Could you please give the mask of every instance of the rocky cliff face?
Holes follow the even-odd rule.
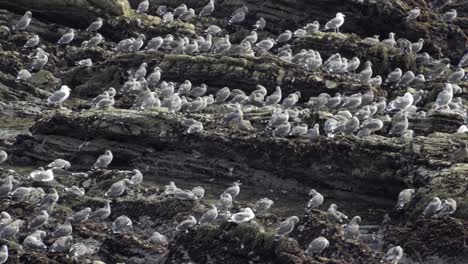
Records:
[[[255,222],[242,225],[224,222],[198,226],[186,233],[174,231],[175,226],[191,214],[199,218],[212,201],[179,201],[164,193],[161,186],[147,185],[130,189],[123,197],[113,200],[111,220],[125,213],[135,222],[133,232],[115,235],[109,231],[111,222],[87,221],[75,227],[77,239],[95,245],[94,253],[85,257],[89,262],[99,260],[109,263],[184,263],[190,261],[200,263],[377,263],[390,245],[402,245],[406,256],[421,263],[436,261],[443,263],[458,263],[467,257],[466,242],[468,226],[468,172],[467,157],[455,161],[451,155],[468,140],[467,133],[454,133],[467,121],[462,114],[438,112],[425,116],[411,116],[409,128],[415,132],[415,138],[389,137],[385,131],[392,125],[387,120],[381,133],[363,138],[352,136],[320,137],[316,139],[271,137],[271,131],[264,129],[272,113],[272,108],[258,108],[244,113],[253,126],[248,131],[222,126],[220,121],[229,111],[225,106],[214,104],[201,113],[171,113],[161,106],[145,111],[128,110],[136,97],[117,95],[115,107],[103,110],[89,109],[89,100],[111,87],[120,88],[125,81],[129,71],[146,61],[149,70],[158,65],[163,71],[164,80],[180,83],[187,79],[195,84],[206,83],[213,94],[225,86],[251,93],[259,83],[265,86],[270,94],[280,85],[284,94],[301,91],[300,110],[309,110],[307,98],[324,93],[353,94],[372,90],[376,95],[394,98],[407,89],[395,89],[389,85],[373,86],[356,82],[352,76],[319,71],[311,72],[296,64],[287,62],[272,54],[254,57],[219,54],[173,54],[167,51],[141,51],[133,53],[114,53],[115,42],[144,33],[148,38],[166,35],[197,37],[209,24],[217,24],[230,34],[233,43],[239,43],[259,17],[268,20],[266,29],[258,33],[261,38],[273,37],[287,29],[293,30],[315,20],[323,24],[340,11],[346,14],[346,22],[341,30],[345,34],[321,32],[294,39],[289,43],[294,54],[303,49],[319,50],[324,59],[337,52],[348,58],[355,56],[373,62],[375,74],[385,76],[396,67],[427,73],[429,69],[416,63],[415,54],[404,54],[398,49],[363,44],[362,39],[375,34],[385,37],[391,31],[414,42],[421,37],[425,39],[424,50],[436,58],[448,57],[455,65],[466,50],[468,42],[468,15],[462,0],[445,4],[434,1],[340,1],[217,1],[213,17],[163,23],[156,15],[156,8],[163,3],[173,9],[185,1],[150,1],[150,16],[134,13],[139,1],[100,1],[0,0],[0,59],[0,130],[12,122],[32,123],[30,134],[0,140],[0,144],[10,155],[6,168],[0,169],[2,180],[15,169],[14,175],[28,186],[58,189],[61,198],[47,232],[73,212],[88,206],[98,208],[104,203],[100,195],[114,182],[128,176],[120,170],[141,168],[147,178],[162,176],[183,182],[195,179],[204,183],[240,181],[252,187],[303,195],[305,205],[310,187],[350,193],[350,201],[364,200],[394,202],[402,188],[416,188],[415,197],[404,211],[387,210],[388,218],[374,236],[379,240],[376,251],[361,241],[344,240],[343,227],[326,222],[325,207],[301,215],[297,228],[288,238],[275,238],[275,229],[284,217],[273,214],[258,216]],[[94,172],[86,179],[77,178],[66,172],[51,185],[34,185],[25,177],[32,167],[42,166],[59,157],[70,161],[75,171],[87,171],[106,148],[114,153],[113,170]],[[29,67],[34,58],[22,46],[35,33],[40,34],[42,48],[49,53],[49,63],[26,82],[15,81],[18,70]],[[10,263],[76,263],[65,254],[25,250],[12,246],[10,253]],[[458,206],[457,213],[447,218],[423,219],[420,214],[433,196],[456,199]],[[93,35],[83,30],[99,16],[107,19],[100,32],[106,39],[99,48],[80,47],[80,43]],[[428,112],[444,83],[443,79],[413,85],[410,91],[427,90],[427,95],[418,106]],[[9,212],[17,218],[29,220],[35,211],[34,205],[2,198],[0,210]],[[72,87],[72,97],[66,104],[69,110],[58,110],[46,104],[46,98],[62,84]],[[307,257],[303,251],[316,236],[327,236],[331,245],[321,256]],[[26,10],[33,10],[34,18],[29,31],[13,32],[8,28]],[[322,127],[331,114],[323,111],[304,111],[300,117],[310,125],[317,123]],[[226,18],[243,3],[250,9],[246,19],[241,25],[228,25]],[[81,29],[69,47],[57,47],[55,43],[67,26]],[[184,122],[188,117],[203,121],[204,131],[198,134],[187,134]],[[438,13],[456,7],[461,17],[448,24],[440,21]],[[85,186],[87,195],[76,199],[65,194],[64,188],[71,185]],[[168,245],[153,245],[148,240],[154,230],[164,233],[170,240]],[[418,24],[404,21],[407,11],[415,7],[422,8]],[[92,58],[93,67],[76,67],[76,61]],[[207,3],[189,0],[185,4],[198,10]],[[236,201],[234,211],[252,204],[246,201]],[[462,89],[468,89],[467,82],[461,82]],[[23,229],[18,242],[27,235]],[[466,94],[462,92],[460,101],[465,102]]]

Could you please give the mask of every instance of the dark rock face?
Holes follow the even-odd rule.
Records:
[[[267,28],[258,34],[263,38],[273,37],[287,29],[295,29],[317,19],[323,26],[338,10],[346,14],[346,22],[341,31],[347,34],[323,33],[312,34],[290,41],[291,49],[296,53],[303,49],[319,50],[324,60],[337,51],[348,58],[355,56],[374,63],[374,73],[385,76],[397,66],[404,71],[417,68],[423,74],[430,70],[416,64],[416,57],[382,45],[369,47],[361,42],[364,38],[378,33],[383,38],[391,31],[414,42],[420,37],[427,39],[423,50],[438,58],[449,57],[455,65],[466,50],[468,29],[466,3],[455,0],[448,4],[435,1],[365,1],[364,5],[353,1],[217,1],[214,17],[162,24],[160,17],[135,14],[130,8],[138,6],[139,0],[88,1],[0,0],[0,18],[0,130],[7,118],[28,118],[31,135],[19,135],[13,140],[0,140],[0,146],[11,154],[7,164],[19,172],[15,176],[25,186],[41,187],[48,193],[54,186],[61,196],[46,230],[50,232],[74,212],[89,206],[94,209],[104,206],[102,195],[114,182],[128,177],[124,169],[143,168],[153,177],[162,176],[183,181],[197,180],[206,183],[213,181],[225,182],[238,180],[250,186],[306,195],[310,188],[324,188],[351,193],[353,199],[394,201],[401,190],[410,187],[417,189],[415,197],[404,211],[389,211],[390,220],[383,223],[379,233],[384,238],[377,252],[361,241],[344,240],[343,226],[327,223],[323,207],[300,216],[300,221],[289,237],[275,238],[275,229],[284,218],[274,214],[258,215],[254,222],[239,225],[223,222],[201,225],[187,232],[176,232],[174,228],[190,214],[199,218],[213,201],[179,201],[164,193],[162,188],[144,185],[127,190],[123,197],[112,200],[112,213],[107,221],[88,220],[74,226],[75,240],[91,242],[97,247],[85,258],[110,263],[272,263],[327,263],[331,264],[378,263],[386,249],[393,245],[402,245],[406,255],[423,262],[438,257],[444,263],[460,263],[467,257],[466,244],[468,225],[467,163],[453,161],[450,157],[459,142],[467,142],[467,134],[453,134],[465,121],[460,114],[437,113],[410,118],[410,127],[417,135],[412,140],[386,136],[385,131],[363,139],[353,136],[321,137],[316,140],[272,137],[264,128],[271,115],[271,109],[246,113],[255,131],[248,132],[219,125],[227,110],[217,104],[204,113],[174,114],[163,108],[140,111],[128,110],[134,98],[117,95],[115,109],[89,110],[88,100],[112,86],[118,90],[128,75],[127,70],[138,67],[142,62],[148,63],[148,69],[158,66],[163,70],[164,80],[178,82],[188,79],[195,85],[206,83],[209,87],[208,93],[214,93],[225,85],[251,93],[256,84],[263,84],[270,94],[280,85],[285,95],[297,91],[302,92],[301,105],[310,97],[325,93],[351,94],[373,90],[376,95],[395,97],[405,91],[385,85],[377,87],[356,83],[353,77],[322,72],[310,72],[295,64],[286,62],[271,54],[258,57],[232,56],[206,53],[192,55],[145,51],[115,54],[112,49],[117,41],[143,33],[150,37],[168,34],[193,38],[211,24],[218,24],[231,34],[233,42],[239,43],[259,16],[268,19]],[[89,178],[77,178],[63,171],[51,185],[33,183],[25,177],[31,166],[42,166],[58,157],[70,160],[75,171],[87,171],[106,148],[114,152],[113,170],[90,172]],[[97,48],[78,47],[92,35],[81,30],[70,46],[58,48],[55,44],[65,27],[84,28],[99,15],[107,19],[101,31],[106,40]],[[33,51],[20,48],[33,33],[41,35],[41,45],[50,55],[48,64],[27,82],[15,82],[17,72],[31,64]],[[84,263],[60,253],[22,250],[11,246],[9,263]],[[430,199],[435,196],[456,199],[458,211],[448,218],[421,219],[421,214]],[[1,198],[0,209],[28,222],[37,211],[35,204]],[[72,110],[57,110],[46,105],[45,99],[62,84],[72,87],[72,96],[66,105]],[[437,80],[411,86],[430,92],[418,106],[427,111],[445,83]],[[30,32],[11,32],[7,29],[27,9],[35,13]],[[325,236],[331,243],[321,256],[305,256],[304,249],[317,236]],[[110,230],[111,222],[121,215],[127,215],[134,223],[130,232],[114,235]],[[251,10],[241,25],[227,25],[227,17],[243,3]],[[206,1],[151,0],[151,15],[160,3],[175,7],[184,2],[198,11]],[[433,7],[443,11],[456,7],[461,17],[452,24],[441,23]],[[204,132],[192,135],[185,134],[184,118],[203,120]],[[154,245],[147,241],[155,229],[169,238],[169,245]],[[72,185],[86,186],[86,196],[77,198],[65,193],[64,188]],[[419,6],[423,12],[417,23],[404,22],[406,11]],[[328,113],[307,113],[306,122],[323,126]],[[76,61],[90,57],[95,65],[88,68],[75,66]],[[233,212],[251,204],[236,200]],[[21,243],[28,233],[22,228],[17,240]],[[1,180],[11,173],[0,168]],[[50,247],[54,240],[48,237],[44,242]],[[384,122],[386,132],[391,122]]]

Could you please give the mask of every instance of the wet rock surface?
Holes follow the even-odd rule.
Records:
[[[349,193],[351,201],[365,200],[395,203],[399,192],[406,188],[416,188],[415,196],[405,209],[380,208],[386,216],[380,227],[363,227],[360,240],[345,239],[343,226],[327,221],[326,205],[317,210],[301,211],[296,229],[286,237],[275,237],[275,230],[286,215],[271,213],[257,215],[254,221],[240,225],[224,221],[199,225],[187,231],[177,232],[174,228],[191,214],[199,219],[213,201],[209,198],[193,201],[181,201],[164,191],[164,185],[147,183],[129,188],[122,197],[112,199],[110,216],[105,222],[92,219],[73,224],[74,243],[83,243],[92,251],[75,259],[69,252],[59,253],[21,248],[20,244],[30,232],[24,225],[14,240],[0,242],[9,245],[9,263],[138,263],[378,263],[389,247],[399,245],[405,249],[405,263],[461,263],[468,258],[466,242],[468,235],[468,155],[454,161],[452,154],[468,140],[467,133],[455,133],[466,121],[466,108],[458,112],[432,111],[432,104],[444,85],[443,79],[410,85],[413,90],[427,90],[427,96],[417,105],[427,116],[409,116],[409,127],[416,135],[412,138],[388,137],[391,120],[384,121],[384,129],[368,137],[344,136],[310,138],[272,137],[271,130],[265,129],[274,108],[260,107],[245,111],[244,116],[253,126],[248,129],[224,126],[221,119],[231,111],[221,104],[214,104],[199,113],[172,113],[162,106],[143,111],[129,110],[138,95],[117,94],[115,106],[107,109],[90,109],[89,101],[110,87],[121,88],[129,73],[145,61],[150,69],[160,66],[164,80],[181,83],[190,79],[194,85],[208,84],[208,94],[214,94],[226,85],[250,94],[260,83],[271,93],[280,85],[284,95],[300,91],[300,119],[310,125],[319,124],[322,128],[331,115],[325,111],[312,111],[306,100],[324,93],[347,95],[372,91],[378,96],[394,98],[407,90],[387,85],[377,86],[356,82],[354,76],[320,71],[309,71],[300,65],[288,62],[271,53],[253,57],[206,53],[194,54],[174,54],[166,50],[117,53],[112,50],[118,41],[143,33],[150,37],[170,34],[195,38],[211,23],[221,26],[235,44],[240,42],[258,18],[265,17],[268,21],[265,31],[259,31],[259,39],[273,37],[287,29],[294,29],[316,20],[325,23],[339,11],[346,14],[346,22],[341,31],[346,33],[316,32],[290,41],[292,51],[296,53],[303,49],[319,50],[324,59],[339,51],[346,58],[356,57],[374,62],[374,73],[384,77],[396,67],[428,74],[431,69],[417,63],[416,54],[404,54],[397,48],[363,45],[363,38],[377,34],[383,37],[393,32],[414,42],[420,37],[426,40],[424,50],[436,58],[448,57],[455,65],[466,51],[468,28],[466,7],[461,0],[445,4],[434,1],[347,1],[296,1],[294,5],[286,1],[218,1],[212,17],[165,23],[156,14],[157,5],[164,4],[173,9],[183,1],[150,1],[149,16],[133,12],[141,1],[6,1],[0,0],[0,125],[0,129],[29,128],[29,133],[22,131],[0,138],[0,147],[9,153],[8,161],[0,166],[0,180],[12,174],[18,182],[14,186],[42,188],[47,194],[55,187],[60,197],[44,230],[51,233],[74,212],[90,207],[94,210],[105,205],[104,193],[115,182],[127,178],[132,168],[139,168],[145,175],[145,179],[163,177],[183,182],[198,181],[208,185],[214,182],[224,184],[238,180],[251,187],[288,194],[299,193],[307,205],[307,193],[311,187]],[[34,59],[34,50],[21,48],[34,33],[40,35],[42,48],[49,53],[49,63],[26,81],[16,81],[18,71],[29,67]],[[31,169],[49,164],[58,157],[72,162],[72,171],[57,171],[53,183],[37,183],[27,177]],[[0,198],[0,209],[27,223],[39,212],[33,196],[29,201],[18,202],[8,198]],[[422,219],[424,208],[434,196],[454,199],[458,206],[456,213],[448,217]],[[99,16],[107,19],[100,32],[106,40],[95,48],[80,47],[80,43],[94,35],[83,30]],[[47,104],[47,98],[64,83],[72,88],[71,98],[64,104],[69,109],[57,109]],[[33,10],[34,18],[28,31],[13,32],[8,29],[26,10]],[[110,170],[88,171],[106,148],[112,150],[114,157]],[[309,256],[305,252],[310,242],[319,236],[327,237],[331,245],[319,255]],[[124,214],[134,221],[131,229],[119,234],[111,232],[112,221]],[[233,25],[227,23],[232,11],[244,4],[250,8],[244,23]],[[56,41],[71,25],[80,31],[70,46],[56,47]],[[450,24],[441,22],[438,13],[457,7],[460,17]],[[200,133],[188,134],[185,122],[189,117],[201,121],[204,129]],[[417,23],[404,21],[407,11],[420,6],[422,15]],[[149,241],[154,230],[168,237],[168,244],[156,245]],[[65,188],[73,185],[84,187],[86,195],[78,198],[65,192]],[[232,212],[252,206],[251,201],[236,200]],[[91,57],[94,66],[81,68],[75,62]],[[189,6],[199,11],[206,3],[198,1],[184,1]],[[462,81],[460,99],[465,103],[467,83]],[[74,176],[71,172],[89,172],[88,178]],[[55,240],[48,236],[43,242],[50,248]]]

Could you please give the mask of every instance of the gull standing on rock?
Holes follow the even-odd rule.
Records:
[[[210,205],[210,209],[203,214],[199,221],[199,224],[209,223],[210,222],[215,221],[218,215],[218,211],[216,206],[214,205]]]
[[[66,33],[58,40],[57,44],[60,45],[66,45],[70,43],[74,40],[75,36],[74,32],[75,33],[74,29],[68,29]]]
[[[441,17],[442,21],[447,22],[452,22],[456,19],[457,15],[457,11],[454,9],[450,9],[450,10],[444,13]]]
[[[262,17],[260,17],[253,26],[254,28],[254,30],[263,30],[265,28],[266,24],[266,20]]]
[[[448,83],[446,83],[444,88],[443,89],[438,95],[435,102],[435,107],[436,109],[445,108],[450,104],[453,98],[453,89],[452,84]]]
[[[209,0],[209,3],[203,7],[199,14],[200,17],[206,16],[210,16],[211,14],[214,10],[214,0]]]
[[[54,238],[58,238],[70,235],[72,234],[73,228],[71,224],[72,218],[67,218],[64,223],[58,226],[56,230],[52,233],[52,235]]]
[[[57,169],[68,170],[71,166],[70,162],[67,161],[63,159],[55,159],[55,160],[47,165],[48,168]]]
[[[60,238],[56,240],[50,248],[50,252],[58,252],[62,253],[67,252],[70,250],[72,244],[73,238],[70,234],[69,236],[65,236]]]
[[[278,36],[276,40],[276,43],[281,43],[289,41],[292,37],[292,32],[290,30],[286,30]]]
[[[0,197],[4,197],[9,195],[13,187],[12,182],[15,176],[9,175],[6,180],[6,182],[1,185],[0,186]]]
[[[140,170],[136,169],[135,169],[133,170],[132,171],[131,182],[135,185],[137,185],[141,183],[142,183],[143,179],[143,175]]]
[[[346,226],[344,235],[345,239],[357,239],[359,235],[359,230],[360,226],[359,225],[361,222],[361,218],[360,216],[356,216],[351,219],[351,221]]]
[[[113,158],[113,155],[111,151],[110,150],[106,150],[104,154],[98,157],[98,158],[92,167],[92,169],[106,169],[108,165],[112,162]]]
[[[426,207],[423,212],[423,216],[429,218],[435,215],[441,209],[441,205],[442,205],[441,201],[438,197],[434,197],[431,201]]]
[[[449,199],[444,200],[439,211],[437,212],[436,216],[450,215],[455,213],[457,208],[457,202],[453,199],[451,198],[447,198]]]
[[[197,221],[195,217],[191,215],[187,218],[187,219],[183,221],[176,227],[176,231],[184,231],[188,232],[188,228],[189,229],[193,227],[197,224]]]
[[[274,203],[274,201],[270,199],[266,198],[262,198],[256,202],[254,207],[253,210],[256,213],[266,213],[266,211],[268,211]]]
[[[22,18],[14,25],[13,24],[12,28],[14,31],[19,30],[25,30],[29,25],[31,21],[32,17],[32,12],[28,11],[26,11]]]
[[[17,82],[22,81],[26,81],[32,77],[32,75],[27,69],[23,69],[19,71],[17,77],[15,81]],[[1,161],[0,163],[1,165]]]
[[[238,182],[233,182],[232,185],[225,190],[224,193],[226,193],[230,194],[232,198],[235,198],[240,192],[240,183]]]
[[[307,205],[308,210],[309,209],[313,209],[317,208],[323,203],[324,199],[324,197],[318,192],[314,189],[311,189],[309,193],[309,197],[311,197]]]
[[[113,233],[122,233],[126,229],[132,226],[132,222],[130,218],[124,215],[117,217],[112,224],[112,226],[111,228]]]
[[[255,218],[255,215],[251,208],[246,207],[248,208],[245,208],[241,209],[242,211],[232,215],[230,219],[228,220],[229,222],[233,222],[237,224],[240,224],[248,222]]]
[[[16,220],[3,227],[0,231],[0,239],[10,240],[11,239],[16,236],[16,235],[19,231],[19,228],[23,225],[24,221],[22,220]]]
[[[389,73],[387,77],[384,82],[384,84],[391,84],[397,82],[401,79],[402,75],[402,70],[400,68],[396,68],[396,69]]]
[[[329,242],[326,238],[322,237],[316,237],[308,246],[308,247],[305,252],[306,255],[312,256],[316,254],[320,254],[323,250],[329,246]]]
[[[339,33],[339,29],[344,23],[344,21],[345,15],[339,12],[339,13],[336,14],[336,17],[327,22],[324,28],[325,30],[332,29],[336,32]]]
[[[110,216],[111,212],[111,208],[110,205],[111,201],[109,200],[105,200],[105,204],[104,207],[97,209],[89,216],[92,218],[96,218],[102,221],[106,219]]]
[[[149,239],[150,242],[156,245],[167,245],[168,243],[167,238],[163,235],[156,231],[155,231]]]
[[[277,229],[276,230],[276,236],[286,236],[294,230],[295,225],[299,222],[299,218],[297,216],[294,216],[287,218],[285,221],[281,222]]]
[[[230,25],[234,23],[240,23],[245,20],[246,15],[248,12],[248,7],[244,5],[236,10],[234,12],[228,22],[228,25]]]
[[[74,223],[80,223],[87,220],[88,219],[90,214],[92,210],[90,207],[87,207],[75,213],[71,218],[72,219]]]
[[[32,219],[28,226],[29,229],[35,229],[43,225],[47,222],[49,218],[49,214],[45,210],[41,210],[40,213],[36,217]]]
[[[42,167],[37,170],[32,171],[29,176],[31,178],[36,181],[43,182],[49,182],[53,180],[54,179],[54,175],[52,170],[51,169],[47,170],[44,170]]]
[[[331,204],[328,209],[327,212],[327,220],[332,223],[342,223],[343,221],[343,219],[348,219],[348,217],[344,214],[337,210],[336,211],[337,207],[336,204]]]
[[[420,16],[420,9],[421,8],[417,7],[414,9],[410,10],[407,14],[406,21],[409,21],[414,20]]]
[[[447,82],[452,84],[457,83],[463,79],[465,75],[465,70],[462,68],[458,68],[448,77]]]
[[[2,150],[0,150],[0,164],[2,164],[8,159],[8,155],[6,151]]]
[[[372,69],[372,64],[370,61],[366,61],[364,65],[364,69],[358,74],[358,80],[362,83],[367,83],[371,77],[373,72]]]
[[[384,256],[380,261],[381,263],[398,264],[401,259],[403,256],[403,250],[400,246],[397,246],[390,248]]]
[[[27,49],[29,48],[33,48],[37,46],[39,44],[40,40],[39,36],[36,34],[35,33],[32,37],[27,40],[23,47],[23,48]]]
[[[98,17],[96,21],[92,22],[86,29],[87,32],[95,32],[99,30],[103,25],[103,19],[99,17]]]
[[[44,231],[38,230],[28,236],[24,239],[22,244],[23,248],[26,248],[36,250],[46,250],[47,248],[43,241],[46,235],[46,232]]]
[[[149,7],[149,1],[147,0],[145,0],[141,2],[140,3],[137,8],[136,12],[139,13],[146,13],[148,11]]]
[[[113,198],[121,196],[125,191],[127,189],[128,185],[133,185],[132,181],[131,181],[128,179],[123,179],[112,184],[110,188],[106,191],[105,196]]]
[[[4,264],[8,259],[8,249],[7,245],[2,245],[0,249],[0,264]]]
[[[413,189],[405,189],[400,192],[398,196],[398,201],[396,207],[398,209],[402,209],[410,202],[411,202],[413,194],[415,193],[415,190]]]
[[[66,100],[67,100],[70,95],[70,93],[71,89],[67,86],[66,85],[62,85],[60,89],[52,94],[47,100],[48,103],[51,104],[56,105],[58,104],[61,109],[62,107],[62,103]]]

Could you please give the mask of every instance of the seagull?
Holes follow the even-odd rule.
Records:
[[[344,23],[344,21],[345,15],[339,12],[339,13],[336,14],[336,17],[327,22],[324,28],[325,30],[329,29],[333,29],[335,33],[336,32],[339,33],[339,29]]]
[[[125,191],[128,185],[133,185],[132,181],[131,181],[128,179],[123,179],[112,184],[110,188],[106,191],[105,196],[113,198],[121,196]]]
[[[410,188],[411,189],[405,189],[400,192],[398,196],[398,201],[396,207],[398,209],[403,209],[412,199],[413,194],[414,196],[415,190]]]
[[[73,228],[71,224],[72,218],[67,218],[64,223],[58,226],[52,234],[52,235],[54,238],[58,238],[70,235],[72,234]]]
[[[20,227],[23,225],[24,221],[22,220],[16,220],[3,227],[0,231],[0,239],[10,240],[11,239],[16,236],[16,235],[18,232]]]
[[[225,189],[224,193],[226,193],[230,194],[232,198],[235,198],[240,192],[240,185],[242,185],[238,182],[233,182],[231,186],[226,189]]]
[[[244,5],[236,10],[234,12],[228,22],[228,25],[230,25],[234,23],[240,23],[245,20],[246,15],[248,11],[248,7]]]
[[[41,210],[39,214],[31,220],[28,226],[29,229],[35,229],[42,226],[43,225],[47,222],[49,218],[49,214],[45,210]]]
[[[388,250],[384,256],[380,261],[381,263],[385,263],[398,264],[398,263],[401,259],[403,256],[403,250],[400,246],[396,246],[389,249]]]
[[[140,3],[137,8],[136,12],[139,13],[146,13],[148,11],[149,7],[149,1],[147,0],[145,0],[141,2]]]
[[[240,224],[248,222],[256,217],[255,216],[255,215],[251,208],[246,207],[248,208],[243,208],[242,211],[232,215],[228,222],[233,222],[237,224]]]
[[[429,203],[426,207],[423,212],[423,216],[425,217],[429,217],[429,218],[436,215],[436,214],[441,208],[442,204],[441,200],[437,197],[434,197]]]
[[[28,11],[26,11],[22,18],[13,26],[12,27],[12,28],[14,31],[19,30],[25,30],[29,25],[31,21],[32,16],[32,12]]]
[[[320,254],[323,250],[329,246],[329,242],[326,238],[322,237],[317,237],[309,244],[305,252],[305,254],[311,256],[315,254]]]
[[[124,215],[118,217],[113,221],[112,226],[111,228],[113,233],[121,233],[126,229],[132,226],[132,222],[130,218]]]
[[[92,169],[106,169],[108,165],[112,162],[113,156],[111,151],[110,150],[106,150],[104,154],[98,157],[98,158],[92,167]]]
[[[72,215],[71,220],[72,218],[73,222],[80,223],[87,220],[88,219],[91,212],[92,211],[90,207],[87,207],[82,210],[79,211]]]
[[[390,32],[389,34],[389,38],[387,39],[382,40],[381,43],[386,46],[391,48],[395,47],[396,43],[395,38],[395,34],[394,32]]]
[[[8,246],[6,245],[2,245],[0,249],[0,264],[5,264],[8,259]]]
[[[443,89],[438,95],[435,102],[435,107],[436,109],[448,107],[453,98],[453,89],[452,84],[448,83],[446,83],[444,88]]]
[[[193,227],[197,224],[197,221],[195,217],[191,215],[187,218],[187,219],[183,221],[176,227],[176,231],[184,231],[188,232],[188,228],[189,229]]]
[[[220,199],[217,201],[217,205],[216,205],[220,212],[221,211],[225,211],[232,207],[233,200],[232,196],[228,193],[223,193],[220,195]]]
[[[419,17],[421,12],[419,7],[415,7],[417,8],[410,10],[407,14],[406,21],[414,20]]]
[[[364,69],[359,73],[357,77],[360,82],[363,83],[367,83],[371,77],[373,72],[372,69],[372,64],[370,61],[366,61],[364,65]]]
[[[74,29],[68,29],[66,33],[57,41],[58,45],[66,45],[70,43],[74,40],[75,36],[74,33],[75,33]]]
[[[23,248],[26,248],[36,250],[46,250],[47,248],[43,241],[46,235],[46,232],[44,231],[38,230],[33,233],[29,235],[24,239],[22,244]]]
[[[71,90],[68,86],[64,85],[62,85],[60,89],[52,94],[47,100],[48,103],[50,104],[54,104],[54,105],[58,104],[61,109],[62,107],[62,103],[70,96],[70,92]]]
[[[2,150],[0,150],[0,164],[2,164],[8,159],[8,155],[6,151]]]
[[[346,226],[344,235],[345,239],[357,239],[359,235],[359,225],[361,222],[361,218],[360,216],[356,216],[351,219],[351,220]]]
[[[110,205],[111,201],[109,200],[105,200],[105,202],[104,207],[97,209],[91,214],[90,215],[91,218],[96,218],[102,221],[106,219],[110,216],[111,212],[111,208]]]
[[[413,43],[412,42],[411,49],[414,54],[415,54],[422,50],[424,42],[424,40],[425,39],[419,38],[417,42]]]
[[[214,0],[209,0],[208,4],[203,7],[199,14],[200,17],[206,16],[210,16],[212,12],[213,12],[215,7],[214,6]]]
[[[218,211],[216,206],[214,205],[210,205],[210,209],[203,214],[199,221],[199,224],[202,224],[211,222],[215,221],[218,215]]]
[[[292,32],[290,30],[286,30],[278,36],[276,40],[276,43],[281,43],[289,41],[292,37]]]
[[[149,239],[150,242],[156,245],[167,245],[168,243],[167,238],[163,235],[156,231],[155,231]]]
[[[463,79],[465,75],[465,70],[462,68],[458,68],[448,77],[447,82],[452,84],[457,83]]]
[[[307,31],[309,31],[313,33],[318,32],[320,28],[320,23],[317,21],[312,22],[314,23],[309,23],[305,26],[302,28],[305,29]]]
[[[99,30],[103,25],[103,19],[99,17],[98,17],[96,21],[92,22],[86,29],[87,32],[95,32]]]
[[[444,13],[441,17],[442,21],[447,22],[452,22],[456,19],[457,15],[457,11],[454,9],[450,9],[450,10]]]
[[[402,76],[402,70],[400,68],[396,68],[391,72],[390,72],[384,82],[384,84],[391,84],[396,82],[399,81]]]
[[[318,192],[314,189],[311,189],[309,193],[309,197],[311,197],[307,205],[307,208],[310,209],[315,209],[319,207],[323,202],[324,201],[324,197]]]
[[[457,208],[457,203],[454,199],[450,198],[449,198],[445,200],[444,200],[439,211],[437,212],[436,216],[449,215],[454,214]]]
[[[54,175],[52,170],[51,169],[47,170],[42,169],[44,168],[40,168],[37,170],[35,170],[30,173],[29,177],[36,181],[43,182],[49,182],[53,180],[54,179]]]
[[[337,208],[336,204],[331,204],[328,209],[327,212],[327,219],[329,222],[336,223],[342,223],[343,221],[343,219],[348,219],[348,217],[339,211],[335,209],[337,209]]]
[[[69,251],[71,247],[73,239],[74,238],[70,235],[59,238],[55,241],[50,248],[50,252],[57,252],[64,253]]]
[[[287,218],[285,221],[281,222],[277,229],[276,230],[276,236],[286,236],[294,230],[295,225],[299,222],[299,218],[297,216],[294,216]]]
[[[55,159],[55,160],[47,165],[48,168],[57,169],[68,170],[71,166],[70,162],[67,161],[63,159]]]
[[[266,20],[262,17],[260,17],[253,26],[254,28],[254,30],[263,30],[265,28],[266,24]]]
[[[262,198],[256,202],[254,207],[253,210],[256,213],[264,213],[269,210],[274,203],[274,201],[270,199],[266,198]]]
[[[23,48],[27,49],[28,48],[33,48],[35,47],[39,44],[40,40],[39,36],[36,34],[35,33],[32,37],[27,40],[23,47]]]

